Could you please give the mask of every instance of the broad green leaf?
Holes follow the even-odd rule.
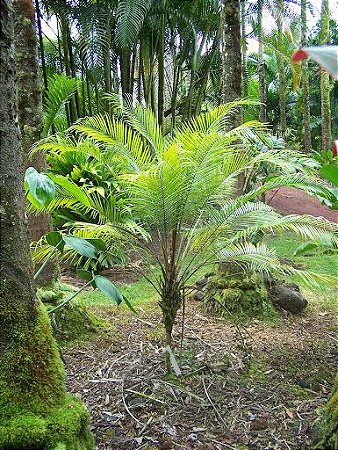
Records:
[[[298,256],[296,255],[302,254],[314,249],[318,248],[319,244],[316,242],[315,242],[308,241],[304,243],[297,247],[298,248],[294,251],[293,256]]]
[[[106,295],[108,296],[115,301],[118,305],[122,302],[124,298],[121,293],[117,288],[111,281],[104,277],[100,275],[95,275],[94,280],[97,288]]]
[[[61,234],[62,233],[60,233],[56,231],[50,231],[46,236],[46,240],[48,244],[54,247],[58,247],[58,249],[62,252],[64,248],[65,244],[65,243]]]
[[[335,165],[330,164],[326,164],[320,169],[320,173],[329,181],[335,185],[337,188],[338,186],[338,167]]]
[[[28,189],[28,185],[25,181],[25,191],[27,192],[26,197],[30,204],[33,205],[36,210],[41,210],[43,209],[43,205],[30,193]]]
[[[83,238],[70,235],[63,235],[62,237],[65,243],[76,251],[83,256],[90,258],[96,258],[96,254],[97,252],[95,247],[89,242],[85,239]]]
[[[43,206],[48,205],[55,195],[55,186],[53,182],[50,177],[42,173],[39,173],[34,167],[28,167],[25,173],[25,183],[28,188],[30,194]]]
[[[102,239],[98,238],[86,238],[86,241],[90,243],[99,251],[107,251],[107,248],[105,243]]]

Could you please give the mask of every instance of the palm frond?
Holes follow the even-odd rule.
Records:
[[[44,109],[45,113],[44,118],[43,136],[47,136],[54,122],[59,114],[61,114],[64,109],[66,103],[75,92],[76,92],[78,84],[78,80],[73,78],[69,78],[63,74],[57,74],[49,78],[48,83],[48,89],[45,94],[44,99]]]
[[[152,157],[150,149],[144,143],[143,139],[128,126],[127,124],[108,115],[99,115],[86,118],[71,127],[85,137],[89,137],[95,141],[98,145],[114,149],[128,159],[136,173],[148,167],[152,162]]]
[[[117,8],[117,25],[115,38],[118,45],[121,49],[129,49],[136,40],[141,29],[146,16],[152,3],[152,0],[119,0]]]

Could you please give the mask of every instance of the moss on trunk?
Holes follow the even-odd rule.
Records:
[[[51,328],[45,307],[39,301],[38,312],[32,323],[27,319],[28,313],[23,307],[20,312],[23,316],[23,321],[6,319],[6,314],[1,313],[1,325],[11,327],[11,339],[1,360],[0,383],[0,449],[42,449],[46,450],[60,448],[65,448],[69,450],[93,449],[93,439],[88,429],[89,419],[89,413],[83,404],[66,393],[64,378],[64,370],[56,344],[51,332]]]
[[[0,230],[1,253],[0,270],[0,449],[5,450],[49,450],[53,449],[82,450],[93,449],[93,439],[88,429],[89,415],[84,405],[74,399],[66,393],[64,370],[45,308],[36,298],[32,277],[32,264],[28,240],[28,235],[23,186],[22,160],[20,156],[20,137],[17,119],[18,114],[17,103],[16,67],[14,57],[13,0],[0,0],[0,21],[1,25],[0,40],[1,59],[0,72],[0,210],[1,225]]]
[[[320,424],[320,441],[315,448],[319,450],[323,449],[328,450],[338,450],[338,374],[337,372],[335,383],[334,390],[324,410]]]

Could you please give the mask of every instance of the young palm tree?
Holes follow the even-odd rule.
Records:
[[[319,276],[302,272],[280,264],[275,253],[264,244],[252,245],[249,237],[257,231],[290,230],[310,239],[323,235],[334,241],[333,231],[338,228],[324,219],[304,216],[281,216],[266,205],[256,200],[259,195],[275,187],[289,185],[312,191],[325,190],[325,186],[306,175],[297,173],[292,165],[293,155],[288,150],[272,149],[264,153],[254,153],[255,143],[260,140],[267,142],[265,127],[258,122],[250,122],[224,133],[224,125],[234,109],[251,102],[241,101],[226,104],[199,116],[174,133],[174,137],[164,137],[154,115],[150,109],[123,107],[120,119],[109,116],[97,116],[85,119],[71,128],[84,138],[100,146],[100,152],[92,151],[93,157],[110,159],[118,156],[125,159],[126,165],[120,176],[130,195],[129,203],[133,216],[158,245],[154,245],[137,232],[113,223],[102,211],[100,223],[73,223],[73,232],[104,237],[116,227],[133,238],[136,245],[150,255],[159,267],[160,275],[145,275],[159,293],[167,344],[172,346],[172,332],[177,312],[182,305],[185,288],[196,271],[205,264],[226,261],[266,273],[278,272],[297,275],[312,284]],[[259,167],[263,162],[278,167],[291,175],[276,177],[258,188],[236,198],[235,192],[238,174],[250,168]],[[75,201],[81,205],[81,198]]]

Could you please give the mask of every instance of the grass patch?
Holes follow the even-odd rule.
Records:
[[[117,284],[122,294],[130,301],[133,306],[143,305],[148,303],[152,303],[158,300],[158,295],[153,287],[145,278],[141,278],[141,279],[131,284]],[[112,300],[98,290],[91,291],[86,291],[78,295],[81,303],[87,306],[112,306],[116,305]],[[118,308],[128,308],[123,302]]]
[[[272,236],[267,239],[267,243],[271,246],[274,247],[278,255],[293,261],[301,266],[305,269],[311,271],[324,274],[336,276],[338,275],[337,260],[337,255],[321,254],[318,252],[314,255],[309,255],[307,256],[303,255],[293,256],[293,252],[297,249],[298,246],[304,242],[302,239],[286,234],[282,235],[284,236]]]
[[[322,254],[319,252],[313,255],[303,255],[293,256],[293,253],[300,244],[304,241],[300,238],[287,234],[281,236],[272,236],[267,238],[268,245],[275,248],[275,249],[279,257],[285,258],[299,265],[303,270],[307,270],[318,273],[338,277],[338,272],[337,255],[329,254]],[[319,310],[317,309],[328,310],[338,313],[338,293],[337,289],[333,289],[323,283],[321,292],[311,290],[304,286],[300,285],[304,295],[309,301],[309,308]]]

